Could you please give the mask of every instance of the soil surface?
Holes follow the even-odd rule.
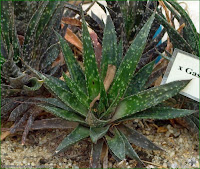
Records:
[[[65,152],[60,154],[61,155],[53,156],[53,155],[56,148],[62,140],[71,130],[61,130],[55,129],[53,130],[43,130],[33,131],[29,133],[28,138],[25,145],[21,145],[21,132],[8,136],[1,144],[1,168],[88,168],[89,164],[89,157],[91,148],[89,139],[84,140],[67,149]],[[172,126],[169,121],[159,124],[152,121],[136,121],[133,123],[128,123],[129,127],[138,128],[137,131],[141,132],[148,138],[156,144],[163,148],[165,151],[153,151],[145,150],[141,148],[133,146],[141,159],[143,161],[147,168],[199,168],[199,142],[198,137],[194,135],[186,129],[178,125]],[[127,159],[119,163],[118,163],[109,155],[108,168],[135,168],[139,166],[135,160]]]

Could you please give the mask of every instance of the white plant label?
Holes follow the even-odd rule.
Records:
[[[196,56],[180,50],[179,49],[175,49],[172,57],[170,62],[169,63],[166,71],[161,84],[169,83],[170,82],[180,80],[191,80],[189,83],[189,84],[179,93],[183,95],[199,102],[199,82],[200,78],[199,65],[199,58]]]

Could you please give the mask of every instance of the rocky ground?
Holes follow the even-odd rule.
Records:
[[[8,136],[1,144],[1,168],[88,168],[89,164],[89,159],[90,149],[89,140],[84,140],[70,148],[66,152],[61,154],[57,156],[52,156],[55,150],[58,145],[70,130],[66,131],[57,129],[55,130],[32,131],[29,135],[27,141],[25,145],[21,145],[21,133],[19,132],[16,134]],[[198,137],[193,135],[188,130],[177,125],[171,126],[169,122],[164,122],[166,123],[161,125],[153,122],[137,121],[128,125],[130,126],[139,128],[137,130],[142,133],[155,143],[163,148],[166,151],[152,151],[144,150],[133,145],[138,154],[143,161],[147,168],[199,168],[199,142]],[[136,161],[128,159],[117,164],[112,157],[109,157],[108,168],[135,168],[138,166]]]

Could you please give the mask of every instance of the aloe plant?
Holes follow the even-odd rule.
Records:
[[[38,3],[38,8],[33,14],[26,29],[22,42],[20,44],[18,33],[17,35],[16,21],[14,11],[14,7],[15,3],[11,1],[2,1],[1,23],[1,51],[2,55],[1,60],[1,94],[2,98],[1,103],[2,108],[1,113],[2,121],[7,120],[16,122],[11,130],[12,134],[23,124],[28,120],[23,136],[23,143],[24,143],[28,132],[35,118],[41,111],[35,108],[33,101],[33,97],[44,95],[49,95],[48,91],[42,87],[43,82],[37,78],[22,64],[21,59],[31,65],[35,69],[47,74],[54,75],[60,68],[60,64],[53,68],[52,63],[58,57],[60,50],[56,36],[53,32],[53,30],[60,31],[60,23],[64,8],[63,7],[63,2],[56,1],[52,2],[47,1]],[[29,12],[26,17],[30,16]]]
[[[144,88],[146,81],[153,70],[154,61],[143,67],[141,70],[134,74],[136,68],[146,44],[147,39],[155,14],[153,14],[148,20],[136,36],[123,59],[117,56],[117,51],[118,45],[114,25],[109,15],[104,30],[104,35],[108,36],[103,38],[103,54],[101,62],[101,69],[99,73],[92,43],[84,17],[82,17],[83,41],[84,52],[83,53],[85,70],[83,71],[75,59],[67,43],[59,33],[55,32],[59,40],[64,57],[69,70],[70,77],[63,73],[64,81],[57,79],[53,79],[35,70],[25,63],[27,67],[39,77],[43,81],[44,85],[55,97],[53,102],[48,99],[42,98],[43,103],[37,105],[45,110],[57,116],[69,121],[77,122],[78,126],[64,139],[56,149],[55,154],[65,151],[68,147],[76,143],[81,140],[90,137],[92,144],[90,168],[102,167],[99,162],[102,148],[105,143],[108,146],[111,153],[117,160],[124,160],[127,156],[137,160],[142,163],[140,159],[131,144],[153,150],[161,150],[161,148],[153,143],[144,136],[133,129],[126,126],[123,122],[133,119],[161,119],[161,120],[187,116],[193,113],[193,110],[175,109],[168,107],[163,107],[155,106],[160,103],[177,94],[187,85],[189,81],[176,81],[160,86],[148,89]],[[114,40],[111,42],[107,40],[108,37]],[[121,64],[117,67],[118,61]]]

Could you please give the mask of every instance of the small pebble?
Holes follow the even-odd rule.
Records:
[[[167,137],[169,137],[171,134],[168,130],[165,135]]]
[[[181,138],[179,138],[178,142],[181,143],[183,142],[183,139]]]
[[[172,157],[176,154],[175,153],[173,150],[170,154],[170,157]]]
[[[167,163],[163,163],[163,167],[167,168]]]
[[[177,137],[181,134],[180,131],[176,131],[173,135],[175,136],[173,137]]]
[[[168,124],[167,127],[167,129],[171,129],[171,125]]]
[[[178,166],[176,162],[171,164],[171,168],[177,168]]]

